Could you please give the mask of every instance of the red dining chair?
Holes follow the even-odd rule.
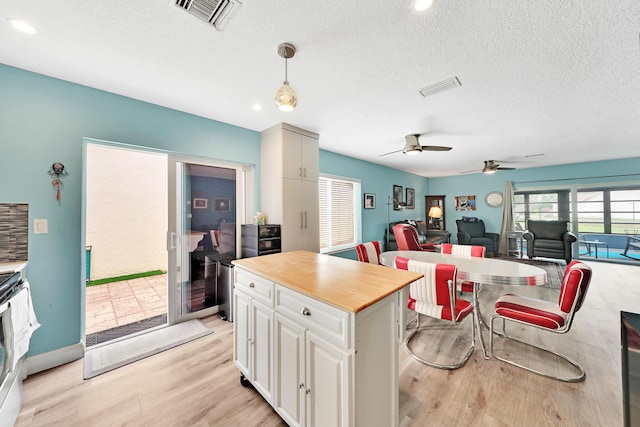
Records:
[[[411,349],[409,344],[420,331],[420,317],[423,315],[450,322],[457,325],[473,312],[474,308],[470,302],[461,299],[457,299],[455,287],[456,275],[457,270],[455,265],[430,263],[412,260],[402,257],[395,257],[395,268],[422,273],[424,277],[411,283],[409,289],[408,308],[416,312],[416,329],[404,340],[404,347],[411,357],[420,362],[432,367],[451,370],[463,367],[475,349],[475,322],[473,316],[470,316],[472,320],[471,329],[471,344],[463,358],[459,361],[447,364],[442,364],[427,360],[415,354]],[[427,347],[438,348],[435,344],[431,343]]]
[[[435,245],[433,242],[419,243],[419,239],[417,231],[412,225],[402,223],[394,225],[393,232],[396,239],[398,250],[405,250],[428,251],[434,252]]]
[[[382,265],[380,258],[381,249],[380,248],[380,243],[377,241],[370,242],[366,242],[356,245],[356,250],[358,258],[360,262],[370,263],[380,265]]]
[[[448,254],[459,257],[484,257],[485,255],[486,247],[482,246],[459,245],[448,243],[441,243],[441,253]],[[460,281],[456,284],[458,292],[473,293],[476,288],[474,282],[468,281]]]
[[[584,380],[586,376],[584,369],[576,362],[557,352],[506,335],[506,321],[517,323],[521,325],[534,327],[546,331],[563,334],[569,331],[573,322],[575,314],[581,307],[588,289],[592,274],[591,267],[577,260],[570,262],[565,271],[557,303],[544,300],[511,294],[504,295],[497,300],[495,306],[496,315],[492,315],[490,329],[490,352],[497,359],[541,376],[566,382],[579,382]],[[541,371],[496,354],[493,349],[494,333],[494,324],[497,319],[502,319],[502,333],[495,332],[500,337],[513,340],[557,356],[563,359],[573,366],[578,371],[578,375],[570,377],[557,375]]]

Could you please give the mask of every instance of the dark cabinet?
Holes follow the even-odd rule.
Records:
[[[241,243],[242,247],[241,256],[245,258],[277,253],[281,252],[281,232],[280,225],[275,225],[271,224],[263,225],[246,224],[241,226]]]

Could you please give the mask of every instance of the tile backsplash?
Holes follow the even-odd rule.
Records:
[[[8,203],[0,203],[0,263],[7,262],[24,261],[28,260],[28,229],[29,223],[28,204]]]

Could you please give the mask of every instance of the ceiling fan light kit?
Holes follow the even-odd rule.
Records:
[[[405,154],[413,155],[418,154],[422,152],[422,147],[419,143],[418,136],[420,135],[416,134],[405,135],[406,144],[402,151]]]
[[[485,161],[485,165],[482,171],[482,173],[487,174],[492,174],[496,172],[497,170],[497,168],[493,168],[487,165]]]
[[[278,46],[278,54],[285,59],[285,79],[282,85],[276,90],[275,101],[280,111],[287,112],[293,111],[297,105],[297,94],[295,89],[289,85],[288,78],[287,60],[296,54],[296,47],[289,43],[283,43]]]

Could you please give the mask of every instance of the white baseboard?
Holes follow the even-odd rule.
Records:
[[[33,374],[59,366],[74,361],[83,358],[85,349],[82,342],[76,344],[55,350],[49,352],[27,357],[26,362],[26,376]]]

